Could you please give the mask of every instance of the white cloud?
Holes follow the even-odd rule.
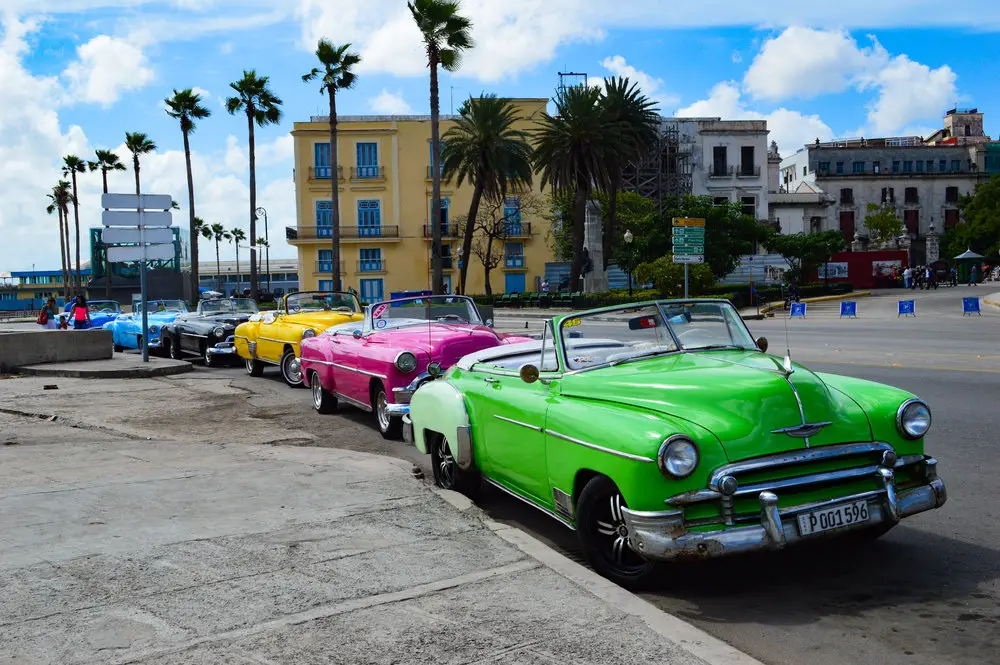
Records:
[[[227,138],[224,162],[226,166],[230,171],[238,173],[245,172],[248,168],[248,153],[244,150],[240,141],[235,135],[230,134]]]
[[[378,114],[395,115],[404,115],[412,113],[412,109],[402,96],[401,91],[391,92],[383,88],[379,95],[368,100],[373,111]]]
[[[720,117],[724,119],[762,119],[767,121],[770,139],[776,141],[780,149],[786,154],[795,151],[818,138],[822,141],[830,140],[834,134],[833,130],[816,115],[806,115],[794,110],[779,108],[766,113],[749,110],[744,105],[738,83],[729,81],[720,83],[713,87],[708,97],[676,111],[677,117]]]
[[[662,89],[664,83],[662,79],[654,77],[629,65],[624,57],[619,55],[603,59],[600,64],[611,73],[621,77],[627,77],[632,82],[638,84],[641,89],[646,96],[659,104],[661,113],[668,114],[668,109],[674,107],[679,101],[678,97],[668,93]]]
[[[885,67],[867,77],[862,84],[862,88],[873,86],[878,88],[879,96],[869,107],[868,119],[871,130],[877,135],[890,134],[915,121],[938,117],[954,102],[958,95],[956,84],[957,76],[947,64],[935,69],[911,60],[904,54],[891,59]]]
[[[139,45],[106,35],[99,35],[77,48],[78,59],[68,65],[62,75],[70,81],[70,94],[76,99],[86,102],[97,103],[107,107],[115,103],[123,92],[140,89],[153,80],[155,72],[147,66],[147,60]]]
[[[198,86],[192,87],[192,91],[196,94],[200,95],[203,101],[210,99],[212,97],[211,93],[207,90]]]

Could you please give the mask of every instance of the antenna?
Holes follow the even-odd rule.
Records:
[[[782,364],[787,378],[789,376],[794,372],[792,365],[790,353],[790,345],[788,327],[788,322],[789,316],[783,317],[786,342],[786,354]],[[789,307],[792,307],[792,300],[791,291],[789,290],[788,300],[789,298]]]

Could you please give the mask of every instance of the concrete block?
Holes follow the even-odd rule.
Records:
[[[10,373],[22,366],[44,363],[108,359],[112,358],[112,332],[107,330],[62,331],[56,330],[39,330],[35,331],[0,332],[0,373]]]

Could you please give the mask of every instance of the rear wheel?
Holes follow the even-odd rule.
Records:
[[[338,403],[337,399],[328,391],[323,387],[317,372],[312,372],[310,376],[310,387],[314,409],[320,414],[328,415],[333,413],[337,410]]]
[[[605,476],[598,476],[591,479],[584,488],[577,503],[577,532],[582,547],[592,567],[601,575],[624,587],[636,589],[648,587],[653,581],[657,572],[657,564],[639,556],[630,545],[622,510],[627,507],[625,501],[615,483]]]
[[[283,378],[288,386],[295,388],[300,388],[304,386],[300,362],[293,350],[286,350],[280,361],[280,370]]]
[[[377,382],[372,391],[372,407],[376,423],[381,435],[386,439],[393,440],[400,440],[402,437],[402,419],[397,417],[390,416],[388,412],[388,402],[386,390],[383,383]]]
[[[254,359],[245,359],[245,367],[248,374],[252,377],[259,377],[263,375],[264,367],[263,363],[261,361]]]
[[[459,492],[475,499],[481,486],[481,479],[477,470],[463,471],[459,468],[450,447],[450,443],[444,435],[434,433],[431,445],[432,467],[435,484],[440,488]]]

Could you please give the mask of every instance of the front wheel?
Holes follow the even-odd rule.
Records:
[[[211,368],[216,366],[216,362],[214,357],[209,351],[212,347],[207,341],[201,349],[202,353],[201,354],[203,358],[205,368]]]
[[[373,392],[372,407],[374,414],[376,423],[383,438],[391,440],[400,440],[402,437],[402,419],[400,418],[391,416],[388,412],[388,404],[387,394],[383,383],[379,382],[375,385]]]
[[[180,339],[165,338],[163,342],[168,348],[170,358],[177,360],[183,360],[183,355],[180,346]]]
[[[300,361],[295,355],[293,351],[289,349],[283,355],[280,362],[280,370],[283,378],[288,386],[294,388],[300,388],[304,386]]]
[[[459,468],[450,448],[450,444],[445,436],[437,434],[432,442],[431,454],[433,475],[435,484],[440,488],[459,492],[471,498],[475,498],[481,485],[481,479],[477,470],[463,471]]]
[[[577,534],[583,550],[593,568],[601,575],[626,588],[637,589],[648,587],[653,581],[657,572],[657,564],[638,555],[631,547],[622,511],[627,505],[615,483],[605,476],[598,476],[591,479],[584,488],[577,503]]]
[[[328,391],[322,385],[318,373],[313,372],[310,377],[310,388],[312,396],[314,409],[320,414],[326,415],[334,413],[337,409],[338,403],[337,399]]]
[[[259,377],[263,376],[264,366],[261,361],[254,359],[245,359],[245,367],[248,375],[252,377]]]

